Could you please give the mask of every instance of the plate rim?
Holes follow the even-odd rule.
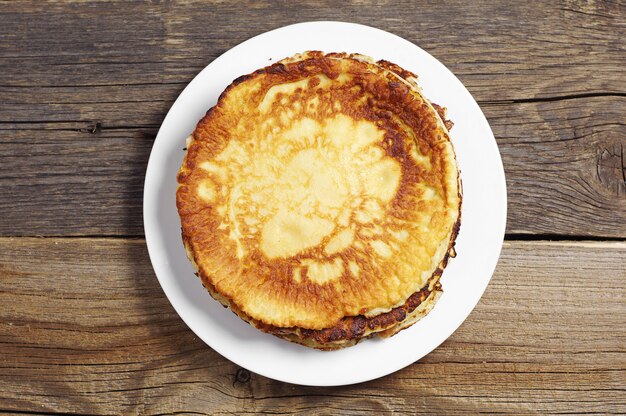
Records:
[[[471,94],[456,76],[436,58],[415,44],[397,35],[372,26],[349,22],[326,20],[301,22],[280,27],[261,33],[242,42],[229,49],[206,65],[184,88],[170,107],[160,127],[152,146],[146,170],[143,193],[143,221],[145,240],[152,267],[162,289],[177,314],[195,335],[216,352],[232,362],[253,372],[269,378],[298,385],[321,386],[332,386],[349,385],[376,379],[391,374],[416,362],[436,349],[455,332],[467,319],[482,297],[494,273],[503,247],[507,216],[508,201],[504,168],[498,146],[490,126],[482,111]],[[156,255],[156,243],[152,237],[150,205],[151,201],[148,187],[156,174],[151,174],[155,169],[156,160],[155,153],[164,126],[169,120],[173,109],[194,83],[205,71],[209,72],[215,63],[230,56],[250,43],[257,42],[264,37],[299,27],[308,26],[312,27],[325,25],[350,27],[370,31],[374,34],[389,37],[429,56],[457,82],[459,87],[470,97],[476,111],[489,134],[488,141],[490,145],[495,148],[496,163],[501,187],[499,206],[501,210],[500,224],[501,228],[498,240],[498,249],[494,256],[493,264],[490,268],[489,276],[476,299],[463,318],[443,339],[427,351],[409,359],[403,360],[401,364],[390,367],[381,366],[376,370],[371,370],[367,374],[337,381],[329,380],[297,380],[292,377],[285,377],[255,368],[247,363],[242,365],[240,360],[224,349],[217,346],[200,333],[185,317],[185,313],[181,311],[184,305],[174,301],[163,282],[164,277],[160,275],[158,269],[160,265],[155,259]],[[233,74],[235,78],[241,74]],[[357,51],[344,51],[352,53]]]

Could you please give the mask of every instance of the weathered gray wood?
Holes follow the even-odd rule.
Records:
[[[509,198],[508,233],[602,236],[626,238],[626,183],[624,179],[624,148],[626,144],[626,127],[623,116],[626,112],[626,99],[619,97],[595,97],[583,99],[526,103],[505,103],[485,105],[484,109],[497,138],[506,173]],[[100,119],[102,124],[97,128],[96,122],[41,123],[34,125],[13,124],[10,130],[0,131],[0,187],[4,194],[0,201],[0,235],[143,235],[141,208],[144,174],[152,143],[157,131],[154,126],[109,128],[106,119]],[[93,104],[107,107],[114,112],[114,104]]]
[[[93,125],[72,126],[64,125],[55,130],[12,130],[10,139],[3,139],[0,131],[0,184],[3,193],[0,199],[0,233],[6,235],[56,235],[97,234],[118,235],[143,233],[141,208],[146,165],[156,130],[152,128],[108,129],[93,132]]]
[[[453,70],[481,103],[499,141],[509,184],[509,233],[584,236],[626,237],[626,192],[623,148],[626,143],[626,90],[622,87],[626,62],[624,18],[626,7],[618,2],[524,4],[460,2],[424,5],[404,1],[395,4],[312,2],[294,4],[206,2],[157,3],[53,2],[19,2],[0,3],[0,211],[0,235],[141,235],[141,186],[151,143],[166,112],[186,83],[216,56],[249,37],[272,28],[299,21],[331,18],[371,24],[391,31],[422,46]]]
[[[582,235],[626,238],[626,163],[624,158],[626,149],[626,97],[594,97],[590,98],[490,106],[484,109],[497,139],[505,170],[507,181],[509,215],[507,229],[508,233]]]
[[[437,350],[415,364],[382,379],[358,385],[334,388],[307,388],[276,382],[238,368],[198,340],[177,316],[163,294],[149,264],[143,240],[103,239],[1,238],[0,249],[0,410],[10,411],[101,414],[194,412],[212,414],[228,413],[247,414],[306,412],[314,414],[398,414],[536,413],[626,413],[625,381],[626,377],[626,262],[626,242],[506,242],[495,276],[477,308],[459,330]]]
[[[428,50],[454,71],[480,100],[522,99],[592,93],[626,93],[623,84],[624,45],[626,5],[614,1],[533,3],[523,2],[471,2],[457,1],[427,4],[403,0],[395,2],[336,2],[332,1],[282,2],[195,2],[129,3],[87,2],[69,5],[62,2],[6,2],[1,5],[3,41],[0,47],[3,69],[0,73],[0,85],[28,87],[78,86],[142,84],[155,85],[174,82],[185,83],[211,60],[226,50],[256,34],[288,24],[310,20],[340,20],[373,25],[400,35]]]

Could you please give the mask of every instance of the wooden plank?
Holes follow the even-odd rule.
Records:
[[[377,25],[423,46],[453,70],[481,103],[499,141],[505,165],[510,196],[509,233],[626,238],[626,188],[624,159],[626,96],[622,80],[626,56],[624,44],[626,7],[618,2],[528,4],[500,2],[453,2],[420,6],[406,1],[390,5],[356,2],[337,8],[333,2],[308,2],[295,4],[206,2],[161,3],[53,2],[15,2],[0,3],[0,128],[0,187],[3,191],[0,235],[141,235],[141,186],[150,146],[160,122],[182,88],[204,66],[221,53],[254,34],[296,21],[333,18]]]
[[[498,142],[507,179],[508,211],[507,233],[614,237],[626,238],[626,165],[624,157],[626,146],[626,98],[618,97],[595,97],[591,98],[488,106],[484,108]]]
[[[0,131],[0,185],[4,196],[0,198],[0,210],[4,213],[0,222],[0,235],[55,235],[98,234],[115,235],[142,234],[142,201],[144,177],[149,155],[156,132],[154,128],[99,129],[92,124],[79,125],[64,125],[54,130],[14,130],[6,140]]]
[[[595,93],[624,94],[623,79],[625,26],[626,6],[620,1],[517,3],[488,1],[474,2],[456,1],[428,4],[402,0],[393,3],[313,1],[301,2],[198,2],[82,2],[78,3],[17,1],[0,4],[1,31],[4,42],[0,45],[0,85],[23,88],[74,87],[137,85],[156,86],[167,83],[185,84],[202,68],[218,55],[250,37],[277,27],[302,21],[332,19],[373,25],[397,34],[425,48],[455,72],[479,100],[525,99]],[[60,115],[50,112],[39,114],[49,119],[58,119]],[[14,120],[3,113],[0,120]],[[21,119],[28,119],[29,114],[21,114]]]
[[[582,236],[598,236],[626,238],[626,190],[624,156],[626,144],[626,127],[623,116],[626,112],[626,97],[589,97],[585,98],[542,102],[485,104],[483,108],[497,138],[506,172],[509,197],[507,233]],[[96,121],[29,124],[12,124],[9,130],[0,131],[0,187],[6,197],[0,198],[0,235],[143,235],[141,209],[144,174],[151,147],[157,131],[156,125],[109,127],[107,118],[99,118],[103,124],[98,125]],[[94,114],[115,111],[115,104],[94,103]],[[167,108],[145,110],[158,115]]]
[[[336,388],[302,387],[276,382],[240,369],[204,345],[181,321],[164,296],[151,269],[143,240],[106,239],[0,238],[0,378],[0,411],[96,414],[197,412],[203,414],[278,414],[305,411],[315,414],[377,414],[400,413],[424,414],[511,413],[580,413],[602,414],[626,412],[626,301],[626,242],[506,242],[497,271],[480,304],[459,330],[444,344],[422,360],[394,374],[372,382]]]

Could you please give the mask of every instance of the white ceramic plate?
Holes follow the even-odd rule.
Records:
[[[263,376],[296,384],[325,386],[358,383],[390,374],[414,362],[433,350],[451,335],[467,317],[478,302],[492,275],[502,246],[506,219],[506,192],[504,172],[496,143],[487,121],[472,96],[455,76],[431,55],[408,41],[387,32],[361,25],[337,22],[310,22],[288,26],[259,35],[229,50],[202,70],[180,95],[168,113],[155,140],[147,170],[144,193],[144,228],[150,257],[161,286],[178,314],[200,338],[220,354],[237,364]],[[426,97],[448,108],[449,118],[455,122],[451,134],[461,171],[464,193],[461,230],[456,245],[458,256],[451,260],[441,279],[444,293],[431,313],[412,327],[391,338],[366,340],[354,347],[332,352],[318,351],[284,341],[254,329],[210,297],[201,284],[186,257],[180,235],[180,222],[175,205],[176,175],[184,156],[185,138],[193,131],[198,120],[215,104],[220,93],[236,78],[306,49],[328,52],[356,52],[393,62],[417,74]]]

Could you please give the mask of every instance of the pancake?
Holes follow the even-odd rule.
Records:
[[[458,169],[442,107],[435,106],[422,96],[415,75],[387,61],[375,61],[358,54],[305,52],[234,80],[189,136],[186,156],[178,175],[177,206],[181,219],[183,242],[199,277],[212,296],[254,327],[293,342],[321,349],[334,349],[349,346],[370,335],[390,336],[416,322],[433,308],[442,291],[439,279],[453,250],[460,223],[461,189]]]

